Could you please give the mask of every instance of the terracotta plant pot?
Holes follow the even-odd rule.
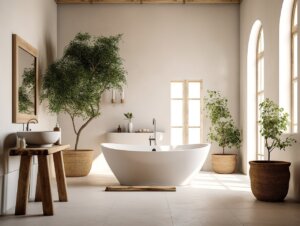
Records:
[[[80,177],[87,176],[89,173],[92,165],[94,153],[94,150],[65,150],[67,151],[63,151],[63,155],[65,171],[67,177]]]
[[[235,172],[236,171],[237,161],[237,155],[235,154],[212,154],[212,167],[214,171],[215,172],[221,174],[230,174]]]
[[[278,161],[250,161],[250,171],[251,189],[253,194],[257,200],[271,202],[278,202],[284,200],[288,192],[290,175],[289,167],[291,164],[290,162]]]

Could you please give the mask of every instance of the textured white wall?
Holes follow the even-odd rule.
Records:
[[[241,78],[240,89],[241,95],[240,104],[241,108],[240,123],[243,130],[244,142],[242,152],[242,168],[244,173],[247,173],[248,169],[248,161],[247,156],[248,152],[255,152],[255,150],[248,150],[249,144],[255,142],[252,140],[247,140],[247,115],[251,111],[255,111],[255,109],[247,109],[247,95],[247,51],[249,38],[252,26],[256,20],[260,20],[264,29],[265,47],[265,96],[273,100],[278,103],[279,101],[279,23],[282,4],[284,0],[243,0],[240,6],[240,60]],[[291,173],[291,180],[290,184],[289,197],[300,199],[300,155],[298,154],[300,143],[299,133],[292,136],[296,138],[298,143],[286,151],[273,151],[271,157],[274,160],[283,160],[293,162],[290,169]]]
[[[105,140],[105,133],[116,129],[119,124],[125,126],[126,122],[123,115],[124,112],[133,112],[135,117],[133,121],[135,128],[152,128],[152,118],[156,117],[158,130],[165,131],[166,143],[169,143],[170,131],[170,91],[169,85],[171,80],[182,80],[186,79],[203,80],[204,84],[204,90],[211,89],[220,90],[230,101],[230,108],[236,121],[239,121],[239,5],[173,5],[169,4],[133,5],[121,5],[98,4],[94,5],[58,5],[58,56],[62,56],[63,49],[75,35],[78,31],[87,32],[93,35],[106,35],[123,34],[123,39],[120,46],[120,51],[128,74],[127,78],[128,82],[125,93],[125,104],[111,104],[109,94],[102,102],[102,116],[91,123],[83,132],[79,147],[84,148],[94,148],[99,156],[100,151],[100,143]],[[63,142],[74,145],[74,137],[70,119],[65,115],[60,115],[59,120],[62,126]],[[210,159],[203,169],[210,170]],[[220,150],[214,146],[211,151],[215,152]]]
[[[4,210],[11,208],[14,204],[16,188],[15,184],[18,177],[19,158],[11,158],[7,162],[7,149],[14,145],[15,137],[10,135],[22,130],[22,124],[12,124],[12,33],[16,33],[40,51],[39,52],[39,64],[41,75],[44,71],[48,64],[56,58],[57,42],[57,7],[55,1],[43,0],[29,0],[25,1],[13,0],[2,0],[0,3],[0,64],[1,71],[0,82],[0,104],[1,102],[0,133],[0,187],[2,187],[2,181],[5,177],[4,191],[0,194],[5,193],[5,200],[0,195],[0,203],[3,203]],[[44,105],[39,105],[39,124],[31,126],[33,130],[47,130],[52,129],[56,121],[56,116],[49,115]]]

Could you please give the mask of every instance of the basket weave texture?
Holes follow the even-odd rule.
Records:
[[[235,172],[236,171],[237,161],[237,155],[233,154],[212,154],[212,167],[214,171],[215,172],[221,174],[231,174]]]
[[[80,177],[87,176],[89,173],[92,165],[94,154],[94,150],[65,150],[67,151],[63,151],[63,155],[65,171],[67,177]]]

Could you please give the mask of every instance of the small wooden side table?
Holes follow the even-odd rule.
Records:
[[[70,148],[70,145],[55,145],[55,146],[43,148],[27,148],[23,149],[15,148],[10,149],[10,156],[14,156],[21,155],[18,184],[16,204],[15,211],[15,215],[22,215],[26,214],[26,209],[28,201],[29,184],[29,180],[32,158],[35,154],[38,158],[38,176],[37,180],[35,201],[42,201],[43,211],[44,215],[54,215],[51,190],[49,170],[48,160],[47,159],[49,155],[53,155],[56,176],[57,184],[58,189],[59,201],[64,202],[68,202],[67,191],[65,174],[62,151],[66,149]]]

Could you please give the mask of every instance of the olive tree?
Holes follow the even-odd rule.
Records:
[[[114,88],[119,88],[126,83],[125,73],[122,60],[119,54],[119,49],[118,45],[122,35],[106,37],[93,37],[87,33],[78,33],[65,49],[63,56],[58,60],[49,66],[43,79],[42,90],[43,88],[42,100],[48,99],[49,111],[56,113],[63,112],[68,114],[71,118],[74,132],[76,135],[75,150],[77,150],[80,136],[84,128],[94,119],[100,115],[101,99],[102,94],[107,90]],[[76,122],[76,118],[80,118],[84,121],[77,129]]]

